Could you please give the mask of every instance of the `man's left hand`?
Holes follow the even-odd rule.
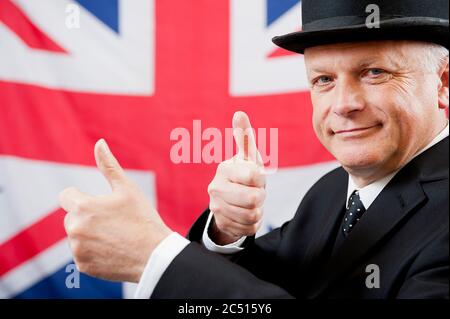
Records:
[[[108,181],[112,189],[112,193],[108,195],[96,196],[85,194],[73,187],[63,190],[59,196],[60,205],[67,213],[64,222],[70,245],[78,270],[92,276],[115,281],[121,281],[138,282],[149,257],[158,244],[172,232],[164,223],[157,212],[138,188],[125,174],[118,162],[109,149],[105,141],[101,139],[96,143],[94,151],[97,166]]]

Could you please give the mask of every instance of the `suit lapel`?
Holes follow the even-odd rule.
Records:
[[[340,247],[332,254],[330,259],[319,272],[317,279],[313,284],[309,297],[314,298],[321,294],[330,284],[355,265],[379,242],[403,220],[419,205],[427,199],[420,182],[448,178],[448,137],[440,143],[424,153],[402,169],[385,188],[365,213],[359,222]]]
[[[392,184],[383,191],[365,213],[357,225],[338,249],[334,251],[330,259],[326,264],[322,271],[318,281],[313,286],[315,287],[311,297],[315,297],[321,293],[328,285],[350,268],[358,263],[358,261],[386,235],[419,204],[426,199],[426,197],[418,181],[409,185],[403,192],[399,192],[400,183]]]
[[[318,214],[320,228],[315,231],[307,250],[305,253],[305,257],[303,261],[303,266],[311,269],[317,267],[316,263],[322,258],[327,257],[324,253],[327,249],[330,249],[329,244],[334,242],[334,231],[336,227],[341,221],[345,207],[348,181],[348,174],[342,169],[341,173],[335,180],[330,182],[330,191],[326,194],[327,197],[325,201],[326,205],[323,209],[319,210],[324,213]],[[337,190],[335,185],[339,185]]]

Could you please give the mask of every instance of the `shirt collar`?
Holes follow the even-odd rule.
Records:
[[[350,175],[348,180],[347,201],[347,205],[348,207],[348,202],[351,195],[356,189],[359,193],[360,199],[366,209],[366,211],[384,188],[392,179],[397,173],[401,168],[380,179],[362,188],[357,187]],[[414,158],[441,141],[445,138],[449,136],[449,124],[447,120],[447,125],[431,142],[412,157],[410,161]]]

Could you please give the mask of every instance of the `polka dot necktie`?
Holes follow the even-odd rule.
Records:
[[[365,208],[363,204],[360,199],[358,191],[354,191],[349,199],[343,224],[343,232],[346,237],[355,226],[356,223],[358,222],[365,211]]]

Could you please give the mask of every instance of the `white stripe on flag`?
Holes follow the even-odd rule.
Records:
[[[0,298],[3,299],[15,296],[16,295],[31,287],[35,284],[58,270],[71,261],[72,256],[67,239],[64,239],[43,252],[36,257],[29,260],[20,266],[0,277]],[[61,283],[63,286],[65,283]]]
[[[3,190],[0,194],[0,237],[0,244],[59,207],[58,202],[58,193],[67,187],[74,186],[87,193],[96,195],[111,193],[110,187],[96,167],[92,167],[77,165],[62,164],[51,162],[25,159],[9,156],[0,156],[0,186]],[[156,199],[155,177],[152,172],[126,169],[126,173],[141,189],[155,207]]]
[[[305,166],[289,168],[280,168],[275,174],[267,175],[267,180],[266,193],[267,195],[264,207],[263,223],[257,234],[259,236],[274,228],[281,226],[284,222],[292,219],[303,197],[313,184],[329,171],[339,166],[339,162],[334,161]]]

